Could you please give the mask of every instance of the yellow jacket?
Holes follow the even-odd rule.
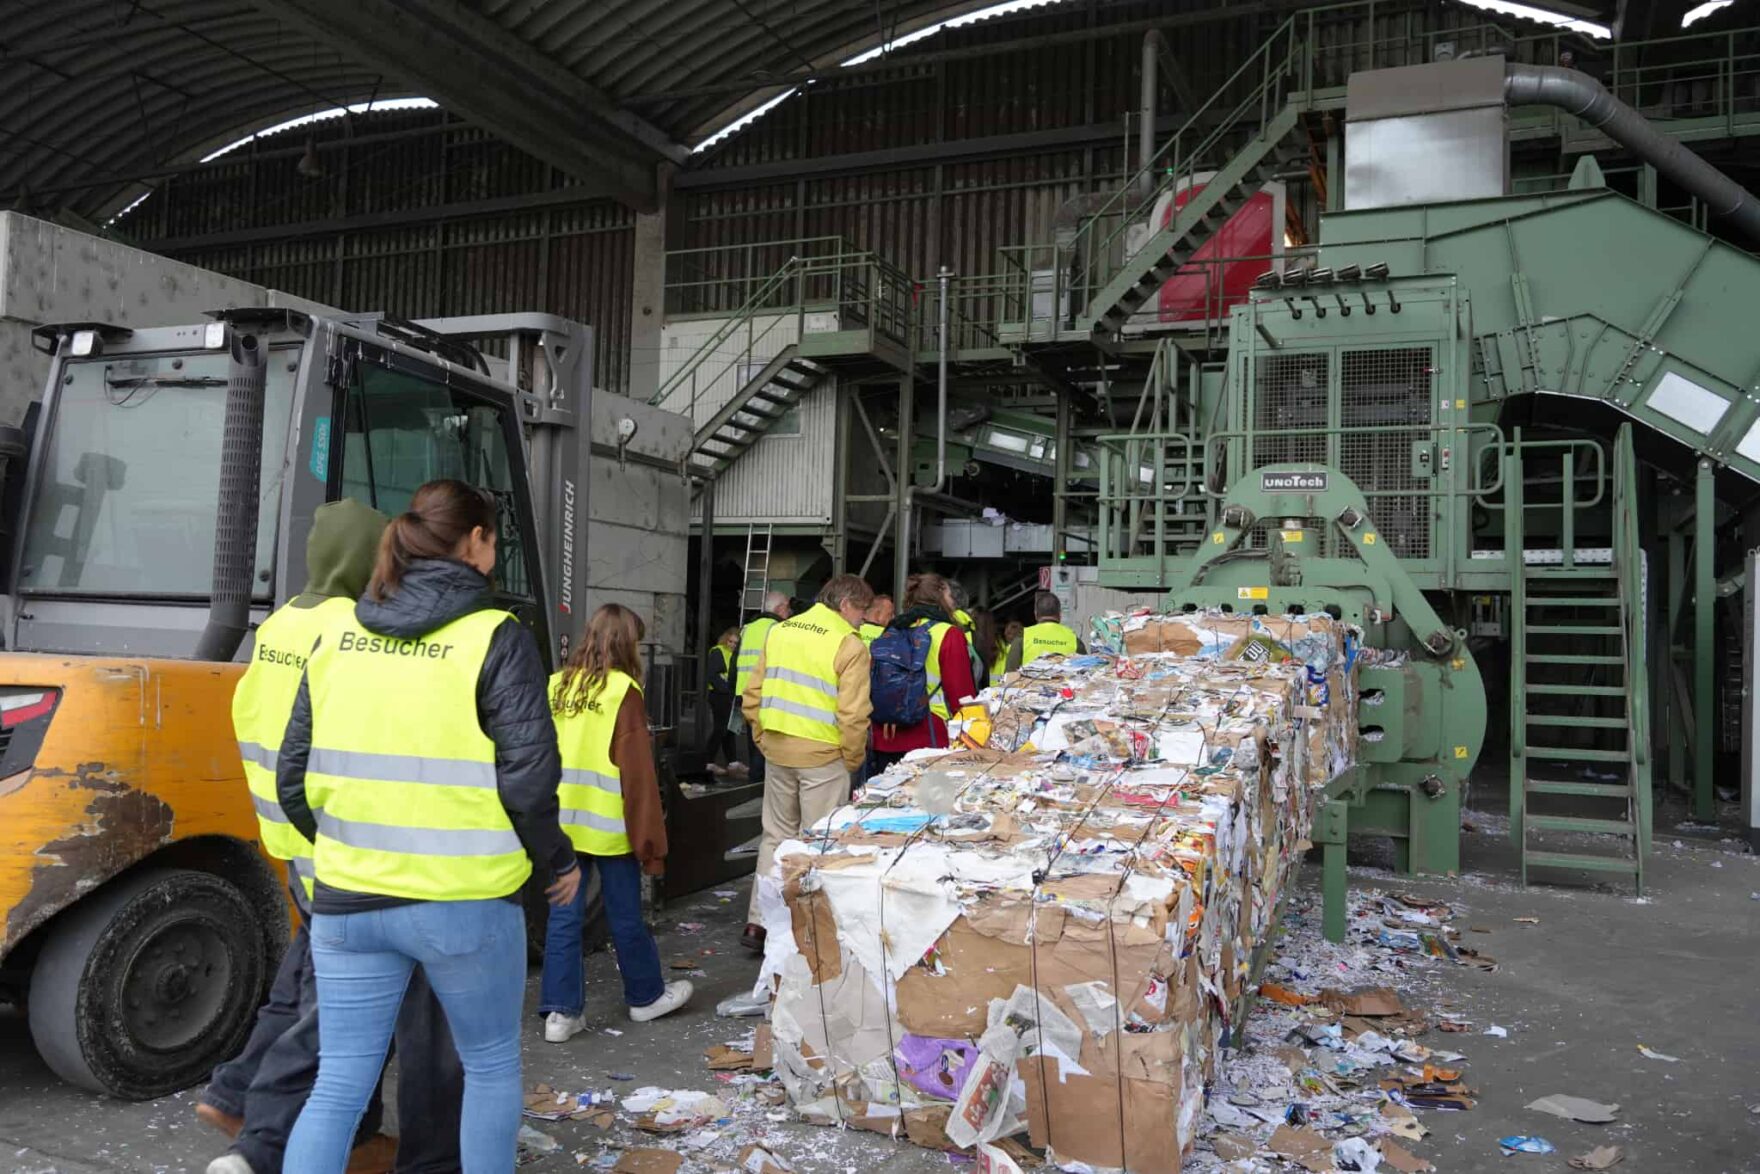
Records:
[[[766,760],[786,767],[805,768],[827,765],[841,759],[847,769],[856,770],[865,761],[871,710],[870,687],[871,655],[859,636],[852,633],[841,642],[832,665],[838,680],[837,723],[841,737],[841,746],[762,730],[760,710],[764,665],[762,653],[753,667],[741,699],[743,715]]]

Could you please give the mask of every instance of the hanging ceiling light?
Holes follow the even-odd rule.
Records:
[[[306,178],[322,178],[325,174],[325,169],[316,147],[314,136],[308,136],[304,151],[296,164],[296,174]]]

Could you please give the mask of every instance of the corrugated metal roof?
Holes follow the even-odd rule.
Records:
[[[0,101],[0,201],[18,203],[22,188],[39,212],[63,207],[89,217],[109,212],[138,187],[138,177],[188,162],[225,143],[289,116],[413,91],[380,56],[328,43],[262,0],[0,0],[0,26],[8,31],[0,53],[7,80]],[[688,145],[775,91],[762,87],[791,72],[824,67],[934,21],[987,6],[992,0],[485,0],[455,0],[439,6],[467,28],[477,21],[515,37],[677,142]],[[417,21],[415,0],[364,0],[401,20]]]

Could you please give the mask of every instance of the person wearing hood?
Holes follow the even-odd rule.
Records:
[[[454,479],[424,484],[383,533],[371,582],[351,616],[341,618],[309,656],[276,764],[277,796],[290,823],[314,843],[312,946],[319,1004],[320,1062],[315,1084],[289,1140],[285,1165],[304,1174],[342,1174],[353,1135],[385,1059],[405,986],[419,963],[444,1010],[466,1073],[459,1128],[460,1168],[468,1174],[510,1174],[523,1104],[519,1042],[526,955],[521,889],[536,869],[554,906],[574,901],[582,872],[559,822],[560,759],[541,656],[532,634],[492,602],[490,575],[496,563],[498,509],[494,496]]]
[[[330,624],[348,615],[370,578],[387,517],[363,504],[347,499],[318,507],[306,543],[308,581],[304,590],[258,625],[248,666],[234,693],[232,716],[265,852],[288,862],[291,893],[300,922],[242,1053],[216,1069],[196,1108],[197,1117],[233,1138],[229,1151],[208,1165],[209,1174],[279,1174],[289,1134],[309,1092],[318,1067],[317,1002],[308,931],[312,844],[287,822],[279,807],[272,766],[309,653]],[[437,1004],[418,970],[399,1018],[396,1037],[407,1075],[399,1084],[399,1118],[403,1121],[456,1119],[463,1075]],[[359,1174],[395,1169],[403,1174],[434,1174],[457,1167],[456,1131],[407,1130],[403,1145],[379,1133],[381,1110],[376,1090],[357,1137],[349,1168]]]

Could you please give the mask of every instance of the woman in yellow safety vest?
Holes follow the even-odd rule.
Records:
[[[734,702],[734,652],[740,636],[739,626],[733,626],[723,631],[715,644],[708,651],[705,676],[706,693],[710,715],[709,727],[704,733],[701,746],[706,768],[711,775],[721,776],[737,762],[734,734],[729,726]],[[717,764],[714,759],[718,751],[723,757],[723,764]]]
[[[999,682],[1005,673],[1010,647],[1014,642],[1022,638],[1026,626],[1021,621],[1013,620],[1005,625],[991,667],[991,682]]]
[[[320,1057],[317,1079],[289,1139],[283,1166],[303,1174],[343,1174],[356,1126],[378,1079],[410,974],[419,962],[443,1008],[465,1070],[459,1160],[465,1174],[510,1174],[523,1097],[519,1036],[526,953],[521,889],[536,867],[553,905],[571,905],[582,876],[558,818],[560,766],[537,643],[512,615],[492,606],[490,575],[496,563],[497,503],[491,495],[455,480],[423,485],[383,533],[372,578],[356,609],[328,629],[309,657],[277,759],[277,795],[288,820],[314,844],[311,942],[318,993]]]
[[[684,1006],[694,991],[689,981],[665,982],[655,941],[641,915],[641,874],[662,872],[668,843],[641,684],[640,644],[646,629],[639,615],[617,604],[606,604],[597,610],[565,667],[550,679],[550,699],[562,760],[561,823],[584,864],[597,869],[630,1019],[647,1022]],[[584,987],[582,958],[585,887],[570,904],[549,910],[539,1011],[546,1016],[545,1039],[561,1043],[583,1030]]]

